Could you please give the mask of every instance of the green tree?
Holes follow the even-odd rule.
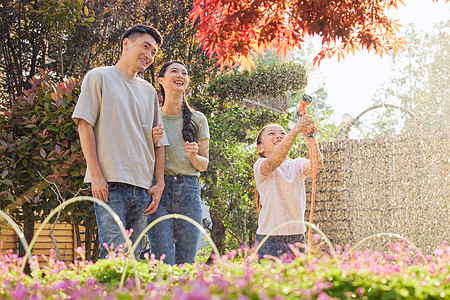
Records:
[[[448,67],[448,54],[450,50],[450,20],[436,25],[431,34],[426,34],[417,30],[413,25],[409,26],[405,38],[408,42],[406,50],[392,57],[394,68],[398,70],[390,82],[385,83],[383,87],[376,93],[377,97],[373,100],[375,105],[387,103],[398,105],[410,111],[417,119],[412,118],[408,114],[402,113],[397,110],[387,109],[377,113],[376,120],[368,131],[368,136],[376,136],[391,133],[398,133],[417,129],[418,124],[423,130],[438,130],[438,128],[448,128],[450,124],[450,104],[448,100],[450,96],[450,71]]]
[[[41,69],[51,69],[60,81],[66,74],[78,79],[91,69],[98,66],[115,64],[120,56],[120,39],[126,28],[139,23],[153,25],[160,30],[164,40],[164,44],[153,65],[141,75],[155,85],[156,71],[167,61],[173,59],[181,60],[190,67],[194,83],[207,83],[217,72],[214,68],[215,60],[211,61],[203,55],[195,42],[195,25],[187,22],[192,0],[122,1],[107,1],[99,0],[87,1],[55,0],[45,1],[41,0],[23,1],[7,0],[0,4],[0,80],[1,88],[0,101],[11,104],[14,99],[22,95],[23,91],[31,87],[29,80]]]
[[[307,106],[307,113],[311,115],[316,121],[318,125],[319,131],[317,139],[320,142],[325,142],[335,139],[338,128],[332,119],[332,116],[334,112],[333,108],[326,103],[328,95],[325,89],[323,80],[321,81],[318,89],[309,94],[311,95],[313,100],[311,104]],[[257,66],[256,71],[262,66],[267,67],[275,65],[283,64],[283,61],[289,60],[289,63],[294,66],[302,66],[302,76],[308,78],[308,83],[311,72],[315,71],[309,59],[314,53],[314,46],[311,39],[303,44],[302,51],[296,51],[288,58],[283,58],[282,55],[278,54],[274,51],[268,51],[264,53],[264,55],[259,54],[256,61]],[[287,100],[287,110],[295,116],[302,97],[305,92],[304,88],[300,89],[292,88],[286,92]],[[294,73],[286,72],[290,76],[297,76]],[[294,117],[294,121],[298,118]]]
[[[0,58],[1,90],[0,102],[5,102],[10,104],[26,90],[31,87],[29,80],[36,74],[40,68],[45,68],[61,54],[66,35],[73,29],[76,23],[85,23],[89,21],[89,12],[82,1],[60,0],[41,0],[25,1],[5,0],[0,5]]]

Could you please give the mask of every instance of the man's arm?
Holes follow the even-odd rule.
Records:
[[[108,185],[102,173],[101,169],[99,165],[97,154],[96,143],[93,128],[88,122],[83,119],[79,119],[78,125],[78,129],[80,138],[81,147],[85,158],[90,172],[92,181],[91,186],[92,193],[93,197],[107,203],[108,201]]]
[[[161,196],[165,186],[164,176],[165,156],[165,149],[164,145],[159,147],[155,147],[155,168],[154,175],[156,180],[156,184],[149,189],[149,192],[152,198],[152,201],[145,211],[146,215],[154,213],[157,209],[160,201]]]

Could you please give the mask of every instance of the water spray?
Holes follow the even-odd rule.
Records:
[[[309,224],[313,224],[314,205],[315,201],[316,174],[316,163],[314,138],[314,134],[312,131],[307,133],[308,140],[309,144],[309,148],[311,160],[312,172],[313,170],[312,179],[311,202],[311,207],[310,211]],[[312,102],[312,97],[303,93],[302,97],[301,102],[298,108],[298,114],[300,117],[308,115],[306,111],[306,106]],[[312,230],[312,226],[309,226],[308,234],[307,243],[308,254],[311,254],[311,246]]]

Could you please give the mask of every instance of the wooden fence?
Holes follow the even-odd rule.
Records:
[[[73,262],[75,258],[75,247],[76,243],[75,238],[74,229],[71,224],[59,223],[55,227],[54,232],[54,236],[60,251],[61,260],[67,264]],[[32,249],[32,255],[38,256],[39,263],[45,261],[42,257],[43,254],[48,257],[50,253],[50,249],[55,248],[50,236],[50,231],[53,224],[47,224],[41,232],[39,237],[36,243]],[[10,249],[12,249],[14,253],[18,253],[20,245],[17,234],[8,226],[0,226],[0,239],[3,243],[3,251]],[[35,223],[35,234],[41,224],[41,223]]]

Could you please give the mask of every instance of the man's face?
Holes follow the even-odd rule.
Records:
[[[125,56],[127,61],[130,65],[135,67],[136,72],[142,72],[153,63],[156,54],[158,50],[158,46],[155,40],[151,35],[147,34],[142,34],[129,38],[125,38],[123,42],[123,52],[122,56]]]

